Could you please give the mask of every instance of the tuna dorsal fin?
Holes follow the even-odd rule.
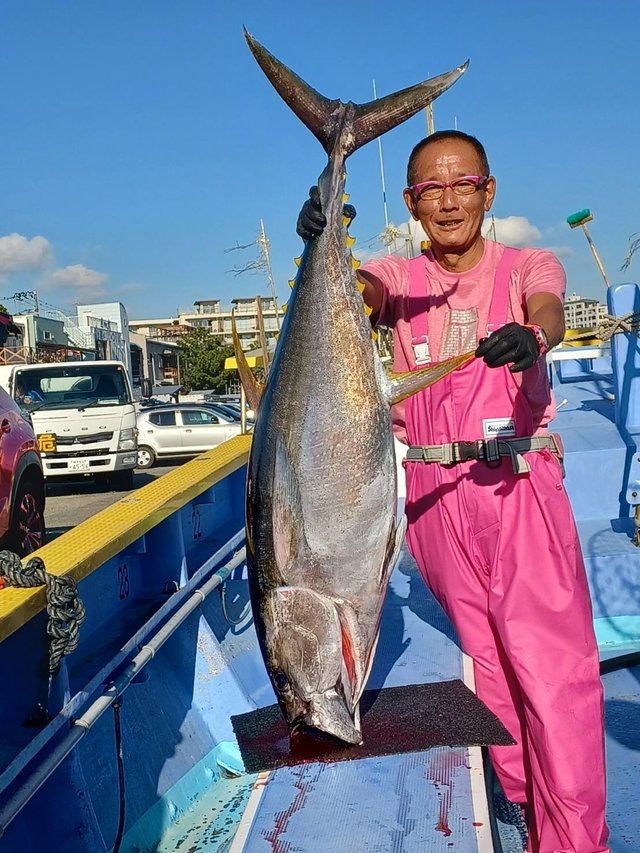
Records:
[[[360,147],[411,117],[434,100],[455,82],[466,70],[468,62],[449,72],[400,91],[361,105],[328,99],[319,93],[281,62],[244,29],[245,38],[256,60],[278,93],[298,117],[318,139],[329,155],[339,140],[345,157]]]
[[[237,330],[235,319],[235,313],[232,311],[232,334],[235,357],[240,379],[248,401],[252,409],[256,412],[261,398],[264,386],[256,380],[249,366],[243,351]]]
[[[401,373],[387,372],[383,392],[390,405],[400,402],[415,393],[433,384],[464,365],[474,358],[474,352],[469,352],[417,370]]]

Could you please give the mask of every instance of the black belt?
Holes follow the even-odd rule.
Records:
[[[405,457],[407,461],[441,464],[447,466],[474,460],[485,460],[489,465],[498,463],[501,457],[511,457],[514,472],[518,474],[528,473],[530,469],[522,454],[531,451],[550,450],[561,461],[563,456],[559,437],[552,434],[547,436],[535,436],[510,439],[503,438],[483,439],[472,441],[457,441],[440,445],[418,445],[410,446]]]

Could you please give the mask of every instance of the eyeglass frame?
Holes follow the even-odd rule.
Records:
[[[466,175],[455,179],[450,182],[428,181],[423,182],[407,187],[413,198],[414,202],[421,201],[439,201],[442,197],[447,188],[451,188],[457,197],[470,196],[482,189],[484,189],[491,176],[471,175]],[[460,194],[456,192],[455,185],[465,181],[475,184],[475,189],[474,193]],[[441,189],[441,193],[438,197],[431,199],[422,199],[419,194],[428,186]]]

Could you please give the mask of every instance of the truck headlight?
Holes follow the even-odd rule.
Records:
[[[128,428],[120,431],[117,451],[129,451],[137,449],[137,438],[138,432],[136,428]]]

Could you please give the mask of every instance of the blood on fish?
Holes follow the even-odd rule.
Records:
[[[349,677],[351,685],[355,684],[356,677],[355,662],[353,651],[353,647],[350,634],[343,626],[341,626],[342,644],[342,652],[343,658]]]

